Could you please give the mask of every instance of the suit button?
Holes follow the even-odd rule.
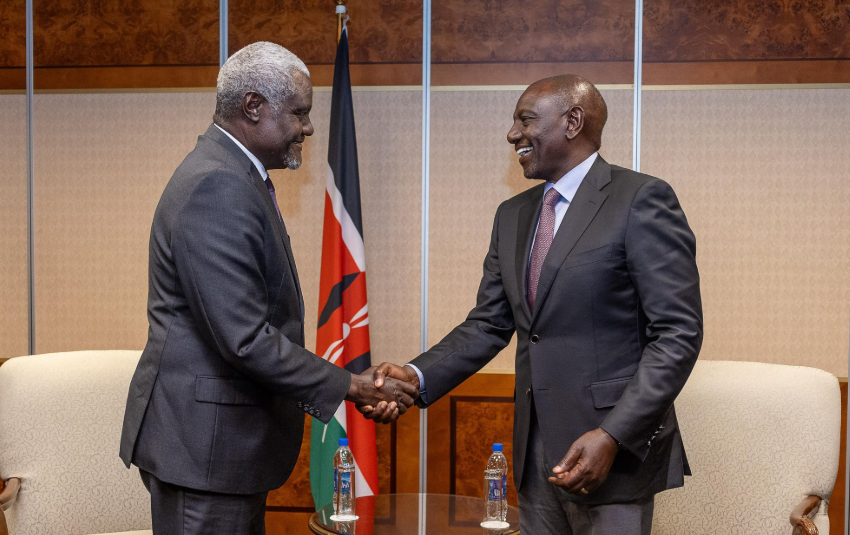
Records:
[[[537,335],[532,335],[530,338],[531,343],[533,344],[537,344],[539,341],[539,336]]]
[[[527,388],[525,393],[527,394],[525,395],[530,395],[531,391],[531,389],[529,388]]]

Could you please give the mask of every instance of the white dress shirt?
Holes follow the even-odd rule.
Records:
[[[598,157],[598,152],[594,152],[591,156],[569,171],[555,183],[546,182],[544,188],[544,196],[553,187],[559,192],[560,198],[555,206],[555,221],[553,238],[557,233],[558,229],[581,183]],[[410,367],[417,373],[420,383],[420,398],[427,403],[426,396],[426,392],[423,373],[414,365],[409,363],[405,365]],[[529,262],[533,249],[533,240],[528,260]]]

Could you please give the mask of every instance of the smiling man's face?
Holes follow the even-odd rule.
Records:
[[[267,169],[297,169],[302,163],[302,144],[306,137],[312,135],[314,131],[309,115],[312,108],[312,86],[308,77],[297,71],[294,76],[296,92],[283,102],[280,111],[274,112],[267,104],[263,111],[256,138],[261,146],[256,149],[256,155]]]
[[[567,135],[568,122],[567,117],[568,110],[560,96],[549,87],[532,85],[523,94],[518,101],[513,117],[513,124],[507,136],[508,142],[514,145],[526,178],[546,180],[554,183],[569,171],[569,145]]]

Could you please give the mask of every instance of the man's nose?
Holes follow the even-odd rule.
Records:
[[[304,136],[312,136],[314,132],[314,128],[311,121],[310,120],[308,116],[306,119],[306,123],[304,124],[302,128],[302,132]]]
[[[515,123],[513,124],[507,135],[507,139],[508,143],[512,144],[516,144],[521,138],[521,134]]]

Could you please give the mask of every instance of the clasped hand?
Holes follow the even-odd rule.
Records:
[[[346,400],[354,403],[359,412],[367,418],[380,423],[389,423],[394,421],[413,404],[419,393],[419,384],[418,377],[414,371],[388,363],[384,363],[377,367],[371,367],[361,374],[352,376],[352,382]]]
[[[405,413],[419,395],[419,381],[415,371],[409,368],[388,363],[384,363],[377,367],[371,367],[361,374],[352,376],[352,382],[346,400],[354,403],[358,411],[367,418],[385,424],[395,421],[399,416]]]

